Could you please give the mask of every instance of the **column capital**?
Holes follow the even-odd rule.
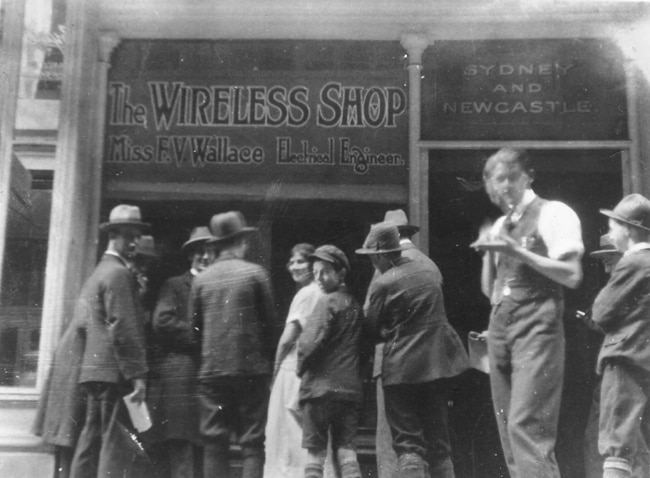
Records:
[[[98,53],[100,62],[110,64],[110,58],[113,51],[119,44],[121,40],[117,32],[113,31],[100,31],[98,39]]]
[[[429,40],[426,34],[422,33],[406,33],[401,35],[400,41],[401,45],[407,52],[409,61],[409,65],[417,64],[421,64],[423,51],[429,46]]]

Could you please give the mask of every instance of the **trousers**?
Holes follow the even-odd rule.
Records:
[[[605,458],[604,466],[607,467],[609,461],[622,462],[631,469],[642,463],[642,454],[650,440],[650,373],[646,370],[626,362],[615,360],[611,360],[605,363],[602,379],[598,445],[600,454]]]
[[[564,304],[562,299],[554,297],[517,302],[505,297],[493,308],[490,319],[488,339],[488,353],[490,364],[490,382],[495,413],[502,447],[511,478],[526,478],[531,477],[560,478],[559,470],[555,456],[555,448],[564,372],[565,343],[563,319]]]
[[[384,396],[386,416],[393,439],[393,448],[398,458],[406,454],[417,454],[428,463],[433,475],[435,469],[435,476],[441,478],[454,478],[453,465],[451,459],[451,450],[448,419],[448,402],[449,394],[448,379],[438,379],[430,382],[384,386]]]
[[[153,466],[138,439],[132,432],[128,413],[121,398],[122,392],[116,384],[100,382],[91,382],[82,384],[86,395],[86,412],[85,423],[78,440],[71,466],[71,478],[103,477],[140,478],[154,475]]]

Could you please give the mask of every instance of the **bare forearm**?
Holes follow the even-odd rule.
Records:
[[[513,250],[512,255],[538,272],[549,279],[562,285],[569,288],[576,288],[580,285],[582,278],[582,267],[578,255],[576,254],[565,259],[554,259],[539,255],[523,248],[518,248]]]
[[[485,252],[483,256],[482,262],[481,279],[481,289],[483,294],[489,299],[491,299],[493,290],[496,273],[494,262],[494,255],[490,252]]]

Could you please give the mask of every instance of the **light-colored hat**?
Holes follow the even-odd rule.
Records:
[[[399,243],[399,233],[396,225],[388,222],[383,222],[372,225],[362,248],[356,250],[356,254],[377,254],[400,251],[405,247]]]
[[[181,249],[182,253],[186,253],[192,248],[198,245],[206,243],[209,240],[213,238],[208,227],[200,226],[195,228],[191,231],[190,238],[182,245]]]
[[[420,228],[417,226],[409,224],[406,213],[401,208],[396,210],[390,210],[385,213],[384,222],[387,222],[395,224],[400,232],[404,231],[408,234],[414,234],[419,231]]]
[[[206,241],[209,243],[219,243],[233,239],[248,234],[257,230],[256,228],[246,226],[246,222],[242,213],[238,211],[229,211],[229,212],[218,214],[213,216],[210,223],[210,228],[213,238]]]
[[[120,204],[112,209],[110,213],[108,222],[100,224],[100,230],[105,232],[121,226],[131,226],[138,227],[141,229],[148,229],[151,224],[142,222],[141,214],[139,207],[125,204]]]
[[[617,250],[607,234],[605,234],[600,236],[600,244],[599,242],[600,249],[595,251],[590,252],[589,256],[596,258],[600,258],[610,256],[622,255],[621,251]]]
[[[155,244],[153,236],[149,235],[142,235],[137,245],[135,254],[155,258],[159,257],[155,249]]]
[[[626,196],[619,202],[613,210],[600,209],[600,213],[626,224],[636,227],[650,233],[650,200],[640,194],[634,193]]]
[[[345,253],[335,246],[327,244],[319,247],[311,254],[309,256],[310,261],[318,260],[322,260],[344,268],[348,271],[350,271],[350,265]]]

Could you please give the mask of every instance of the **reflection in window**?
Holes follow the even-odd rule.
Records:
[[[36,371],[42,311],[48,234],[52,194],[50,181],[45,178],[50,172],[28,171],[14,155],[12,160],[11,183],[4,266],[0,291],[0,386],[34,387],[36,382]]]

